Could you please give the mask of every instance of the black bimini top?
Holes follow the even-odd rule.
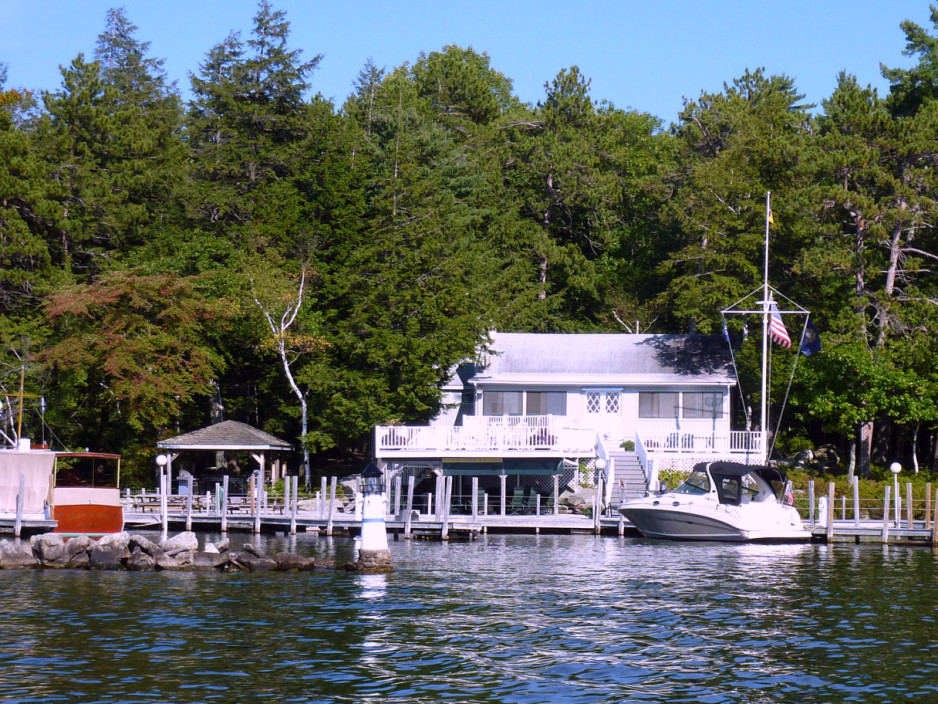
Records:
[[[777,488],[773,487],[773,482],[785,483],[787,475],[784,471],[771,466],[742,464],[734,462],[717,461],[698,463],[695,467],[695,471],[704,472],[708,471],[715,486],[719,502],[723,504],[738,505],[752,501],[765,501],[770,493],[776,497]],[[741,480],[746,475],[754,476],[765,486],[765,490],[757,489]]]

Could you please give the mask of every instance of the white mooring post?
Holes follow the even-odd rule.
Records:
[[[885,488],[885,492],[883,516],[882,543],[888,543],[890,516],[890,493],[891,487],[887,484]]]
[[[291,477],[287,476],[287,481],[292,480],[292,502],[290,529],[290,534],[295,535],[296,533],[298,505],[298,474]]]
[[[255,490],[255,506],[254,529],[254,534],[260,534],[261,530],[261,516],[264,504],[265,488],[265,473],[263,465],[256,475]]]
[[[320,519],[324,518],[326,514],[327,496],[327,481],[326,477],[322,477],[321,480],[320,499],[319,504],[319,515]]]
[[[19,476],[18,491],[16,498],[15,512],[14,536],[18,538],[21,536],[24,507],[25,481],[25,476],[22,472]]]
[[[160,491],[161,528],[164,536],[168,534],[168,499],[167,495],[169,483],[165,467],[161,468]]]
[[[328,511],[328,517],[326,533],[327,536],[333,536],[333,520],[336,495],[336,486],[337,478],[334,476],[330,478],[330,497]]]
[[[186,531],[192,531],[192,512],[193,498],[194,478],[190,475],[187,479],[187,489],[188,487],[186,506]]]
[[[443,484],[444,491],[441,512],[442,523],[441,534],[441,540],[446,541],[449,539],[449,517],[452,494],[452,476],[445,476]]]
[[[405,515],[404,538],[406,540],[411,538],[411,526],[413,511],[413,504],[415,479],[413,474],[408,475],[408,482],[407,495],[405,507]]]
[[[852,488],[853,492],[854,514],[854,524],[857,529],[860,525],[859,491],[858,484],[858,478],[855,474],[853,478],[853,484]]]
[[[229,484],[229,477],[227,474],[223,476],[222,492],[220,497],[221,507],[221,529],[222,533],[227,533],[228,498]]]

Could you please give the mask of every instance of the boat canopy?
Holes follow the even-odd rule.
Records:
[[[773,482],[785,482],[786,476],[784,471],[773,467],[720,461],[721,462],[699,463],[694,470],[702,473],[708,471],[714,482],[720,503],[731,505],[745,504],[754,501],[770,501],[778,497]]]
[[[786,470],[770,466],[756,465],[750,465],[734,462],[719,461],[698,463],[694,470],[703,471],[709,470],[714,477],[741,477],[747,474],[753,474],[770,483],[774,481],[786,482],[787,478]]]

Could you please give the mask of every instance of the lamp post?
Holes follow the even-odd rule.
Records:
[[[362,508],[361,545],[357,564],[360,572],[386,572],[392,570],[390,551],[388,545],[385,517],[385,507],[386,497],[382,490],[382,471],[371,461],[361,473]]]
[[[895,515],[895,527],[899,528],[900,520],[900,502],[899,493],[898,476],[901,471],[901,465],[897,462],[893,462],[890,466],[890,470],[894,476],[894,491],[895,495],[894,499]]]
[[[167,500],[168,484],[166,476],[166,466],[169,460],[166,454],[159,454],[156,458],[156,462],[159,468],[159,478],[160,506],[162,531],[164,535],[168,532],[168,507]]]

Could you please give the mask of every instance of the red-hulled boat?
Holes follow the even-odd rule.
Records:
[[[54,481],[50,506],[51,518],[57,521],[55,532],[69,535],[82,534],[94,536],[120,532],[124,525],[124,517],[119,488],[121,455],[96,452],[55,452]]]

